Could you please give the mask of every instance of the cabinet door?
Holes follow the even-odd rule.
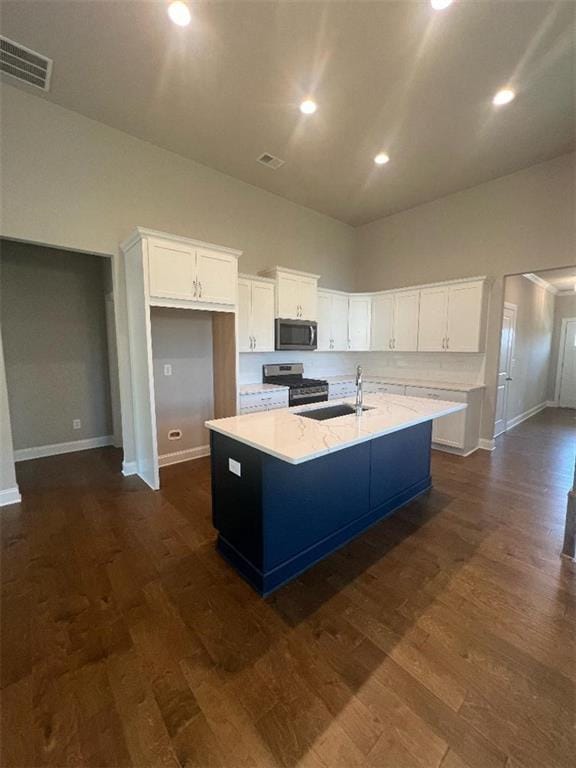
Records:
[[[370,329],[371,307],[371,297],[350,296],[349,301],[349,313],[348,317],[349,329],[349,349],[354,351],[367,350],[370,348]]]
[[[388,351],[392,349],[393,330],[394,322],[394,294],[376,295],[372,300],[372,324],[371,349],[379,351]]]
[[[438,443],[457,448],[463,448],[465,444],[467,410],[452,414],[433,420],[432,441]],[[440,390],[430,388],[412,387],[408,386],[405,393],[410,396],[421,397],[436,400],[443,400],[455,402],[467,402],[467,394],[459,391]]]
[[[300,278],[296,276],[282,274],[278,276],[277,317],[285,319],[300,319]],[[302,318],[305,319],[313,319],[311,318]]]
[[[394,319],[393,349],[396,351],[416,351],[418,348],[418,335],[420,291],[412,292],[401,292],[395,295]]]
[[[238,346],[239,352],[248,352],[252,351],[251,339],[252,333],[251,310],[251,288],[252,284],[250,280],[240,278],[238,281]]]
[[[259,352],[274,351],[274,284],[252,281],[252,334],[254,338],[254,349]]]
[[[440,287],[420,290],[420,300],[418,334],[418,351],[443,351],[445,347],[448,295],[448,287]]]
[[[457,352],[480,352],[481,340],[482,303],[483,283],[474,283],[450,286],[448,297],[448,304],[446,340],[447,350]]]
[[[237,262],[236,258],[228,254],[206,249],[196,249],[198,293],[197,299],[202,302],[234,305],[236,301],[237,269]]]
[[[328,351],[332,349],[332,305],[333,295],[328,293],[318,292],[318,325],[317,348],[320,351]]]
[[[169,298],[176,298],[190,300],[195,298],[194,284],[196,272],[195,255],[192,248],[184,244],[168,240],[150,239],[148,243],[149,287],[150,295],[154,297]]]
[[[333,344],[332,349],[336,351],[346,351],[348,348],[349,329],[348,325],[349,319],[348,315],[349,311],[349,300],[348,296],[334,295],[332,298],[332,334]]]
[[[305,278],[300,278],[299,302],[301,307],[301,313],[302,319],[313,321],[317,320],[318,313],[317,304],[317,280]]]

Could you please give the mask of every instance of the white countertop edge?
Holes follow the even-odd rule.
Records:
[[[443,416],[465,410],[467,406],[465,403],[454,403],[452,406],[434,414],[434,416],[417,417],[400,425],[393,426],[373,433],[369,433],[334,446],[314,452],[308,455],[297,458],[292,458],[270,448],[264,446],[243,436],[241,437],[217,425],[218,420],[208,421],[203,425],[208,429],[215,431],[231,439],[249,446],[288,463],[296,465],[369,441],[394,433]],[[310,410],[321,407],[322,403],[316,403],[309,406]],[[332,405],[347,402],[347,400],[328,401]],[[296,417],[300,415],[296,413],[292,414]],[[346,416],[337,418],[350,418]],[[281,409],[285,411],[292,409]]]
[[[375,375],[364,373],[363,380],[365,384],[370,382],[394,385],[417,387],[431,389],[437,389],[445,391],[468,392],[487,388],[485,384],[472,384],[421,379],[406,377],[398,377]],[[344,374],[324,377],[329,385],[355,383],[355,373],[349,374]]]

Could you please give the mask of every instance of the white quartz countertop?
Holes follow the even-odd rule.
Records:
[[[292,464],[297,464],[434,419],[466,408],[467,404],[398,395],[364,395],[364,405],[371,407],[359,417],[353,414],[324,421],[318,421],[298,415],[305,410],[311,410],[324,406],[333,406],[340,403],[354,403],[353,398],[262,412],[207,421],[206,427]]]
[[[258,394],[276,390],[279,391],[285,391],[289,387],[280,385],[261,383],[255,383],[251,384],[244,384],[239,387],[239,395],[252,394]]]
[[[454,391],[467,392],[485,388],[485,384],[470,384],[419,379],[417,378],[385,376],[372,375],[368,373],[363,373],[363,382],[374,382],[386,384],[393,384],[422,387],[427,388]],[[324,378],[330,384],[355,382],[355,372],[347,375],[328,376]]]

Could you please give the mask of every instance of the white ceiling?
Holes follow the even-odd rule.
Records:
[[[573,290],[576,285],[576,265],[575,267],[560,269],[537,272],[536,275],[547,282],[559,291]]]
[[[458,0],[444,12],[433,12],[428,1],[372,2],[192,2],[193,20],[188,28],[175,27],[166,16],[166,2],[87,0],[2,0],[2,34],[55,59],[51,93],[39,96],[312,208],[357,225],[519,169],[569,151],[575,146],[575,3],[516,0]],[[497,89],[510,82],[519,94],[511,105],[495,110],[490,100]],[[265,151],[285,159],[285,166],[275,171],[257,164],[256,158]],[[312,94],[320,106],[315,116],[303,117],[297,109],[301,99]],[[392,157],[388,165],[376,168],[372,157],[382,149]]]

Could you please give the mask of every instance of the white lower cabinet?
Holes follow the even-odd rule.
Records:
[[[348,381],[329,382],[329,400],[345,398],[354,396],[356,392],[356,387],[353,378]]]
[[[375,382],[369,380],[365,382],[363,389],[366,394],[384,394],[405,395],[406,385],[391,384]]]
[[[463,411],[445,416],[433,421],[432,440],[434,445],[465,454],[472,452],[478,447],[480,432],[480,420],[482,389],[467,392],[430,388],[407,386],[405,394],[409,396],[466,403],[468,407]]]
[[[239,413],[242,415],[260,411],[264,411],[288,407],[288,403],[289,393],[288,389],[279,389],[276,391],[267,391],[259,393],[240,394],[239,401]]]

